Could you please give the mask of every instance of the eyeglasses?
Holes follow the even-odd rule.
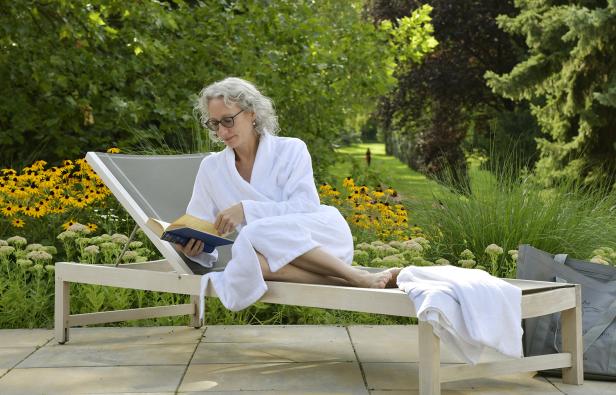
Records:
[[[226,128],[230,128],[234,126],[234,120],[238,115],[244,111],[244,109],[243,109],[239,111],[239,112],[232,116],[224,117],[219,121],[211,119],[205,122],[205,126],[209,128],[211,130],[215,132],[218,131],[220,123],[221,124]]]

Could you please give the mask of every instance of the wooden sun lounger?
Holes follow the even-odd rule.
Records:
[[[55,339],[62,344],[69,341],[69,327],[139,319],[181,315],[191,315],[191,326],[200,327],[199,311],[202,301],[199,297],[201,276],[192,273],[189,266],[168,243],[164,242],[145,228],[143,229],[166,259],[142,263],[115,265],[99,265],[63,262],[56,263],[55,286]],[[441,383],[474,378],[522,372],[562,368],[564,383],[583,384],[581,313],[581,289],[579,285],[519,280],[505,280],[522,289],[522,319],[561,312],[562,338],[562,353],[468,365],[440,366],[440,342],[430,324],[419,321],[419,391],[421,395],[440,394]],[[106,154],[88,153],[87,160],[139,225],[143,227],[148,216],[166,219],[178,217],[186,206],[191,189],[181,199],[177,193],[192,185],[201,156],[151,157],[111,156]],[[398,289],[373,289],[274,282],[270,281],[262,302],[353,311],[409,317],[416,317],[415,308],[407,295]],[[192,295],[189,304],[70,315],[70,282]],[[170,185],[143,177],[140,172],[124,172],[121,167],[129,166],[133,159],[141,163],[150,174],[156,174],[159,180],[168,180],[163,173],[178,174],[178,167],[183,158],[190,162],[186,177],[175,177],[171,182],[184,182],[185,185]],[[170,189],[174,197],[175,211],[157,207],[167,203]],[[158,191],[143,192],[144,185],[158,187]],[[208,287],[205,297],[217,297],[212,287]],[[229,253],[223,250],[221,260]],[[148,195],[156,195],[155,199],[149,199]]]

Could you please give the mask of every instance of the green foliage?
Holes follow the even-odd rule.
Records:
[[[509,73],[487,72],[486,79],[495,92],[511,99],[529,101],[532,105],[532,111],[546,136],[537,140],[542,155],[535,168],[547,186],[564,178],[582,178],[588,183],[607,180],[613,182],[616,160],[616,1],[593,1],[546,1],[518,1],[519,14],[513,17],[505,16],[498,17],[499,25],[510,33],[524,36],[528,49],[528,57],[516,65]]]
[[[116,0],[78,1],[52,0],[47,2],[23,1],[6,3],[0,16],[0,113],[0,151],[3,164],[20,163],[37,158],[53,161],[78,156],[87,150],[101,150],[113,145],[125,148],[142,145],[151,138],[170,147],[199,148],[203,133],[198,129],[192,109],[198,91],[205,85],[228,76],[239,76],[253,81],[276,103],[283,134],[304,137],[314,155],[317,171],[330,162],[331,139],[359,114],[371,111],[376,96],[386,91],[393,79],[386,73],[391,62],[390,48],[386,45],[387,35],[361,19],[361,2],[292,0],[268,1],[262,0],[234,1],[212,0],[201,2],[125,2]]]
[[[390,42],[395,58],[397,64],[404,65],[409,62],[414,63],[420,63],[425,55],[430,54],[439,43],[433,36],[434,30],[431,21],[430,14],[433,8],[429,5],[425,4],[412,12],[410,16],[404,16],[396,20],[395,28],[391,21],[387,20],[382,21],[380,25],[381,30],[390,35]]]
[[[510,12],[513,8],[513,0],[494,2],[433,0],[428,3],[433,7],[430,24],[439,45],[421,62],[408,60],[397,64],[394,75],[397,79],[397,85],[381,101],[378,111],[387,151],[417,170],[436,178],[440,177],[446,167],[459,167],[460,182],[466,178],[465,158],[462,146],[468,131],[480,140],[498,130],[490,127],[500,112],[506,111],[513,115],[517,114],[510,101],[493,94],[486,85],[483,76],[487,69],[506,70],[513,66],[518,58],[517,44],[509,36],[498,28],[495,21],[497,15]],[[403,1],[371,0],[369,7],[369,13],[375,21],[392,21],[426,7],[424,0]]]
[[[582,259],[596,255],[593,251],[599,247],[616,247],[616,222],[614,218],[616,207],[616,194],[604,188],[583,186],[572,182],[562,182],[550,189],[546,189],[532,177],[514,168],[519,165],[511,161],[493,167],[490,171],[473,169],[471,173],[471,185],[465,196],[452,191],[457,189],[449,183],[450,189],[435,190],[434,200],[415,210],[415,214],[429,239],[437,256],[443,256],[452,261],[465,249],[469,249],[485,261],[487,257],[484,252],[485,246],[495,243],[506,251],[517,249],[520,244],[528,244],[553,253],[566,253]],[[498,268],[493,274],[511,277],[516,272],[504,253],[493,266]]]

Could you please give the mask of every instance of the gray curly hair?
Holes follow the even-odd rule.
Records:
[[[230,77],[223,80],[212,83],[201,90],[195,109],[198,114],[201,124],[207,128],[205,124],[209,118],[208,105],[210,100],[218,98],[222,98],[226,105],[236,104],[243,110],[254,112],[256,117],[255,122],[255,130],[260,135],[267,133],[274,135],[278,133],[279,129],[278,120],[274,109],[272,100],[264,95],[251,83],[245,80],[234,77]],[[217,143],[221,141],[217,136],[215,132],[208,129],[210,138]]]

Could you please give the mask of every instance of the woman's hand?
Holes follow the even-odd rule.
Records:
[[[245,217],[242,204],[239,203],[220,212],[217,216],[214,225],[217,230],[219,234],[224,235],[236,229],[236,227],[244,222]]]
[[[202,241],[195,239],[190,239],[188,243],[183,246],[179,244],[175,244],[176,250],[182,252],[184,255],[193,257],[198,255],[202,252],[204,248],[204,244]]]

